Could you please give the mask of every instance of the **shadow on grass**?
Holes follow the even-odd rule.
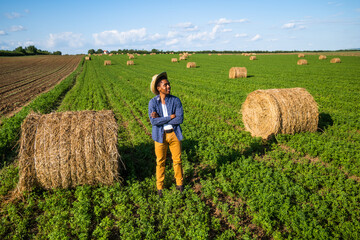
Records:
[[[320,113],[319,115],[318,130],[323,131],[330,126],[334,125],[333,124],[333,121],[331,116],[329,114],[325,113]]]

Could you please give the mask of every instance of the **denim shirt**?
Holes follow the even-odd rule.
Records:
[[[182,131],[180,126],[183,122],[183,108],[180,99],[170,94],[165,97],[165,102],[169,116],[165,117],[164,116],[162,109],[160,96],[158,95],[153,98],[149,101],[148,112],[151,124],[152,124],[152,139],[157,142],[163,143],[164,131],[164,124],[171,124],[178,139],[180,142],[183,138]],[[152,112],[156,112],[159,116],[158,118],[152,118],[151,115]],[[175,114],[176,116],[175,118],[171,119],[170,115]]]

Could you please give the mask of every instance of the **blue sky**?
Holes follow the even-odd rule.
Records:
[[[355,48],[360,48],[360,0],[336,1],[309,0],[297,1],[234,1],[230,0],[214,1],[187,0],[117,1],[108,0],[104,1],[80,0],[48,1],[0,0],[0,49],[12,50],[19,46],[24,46],[34,45],[38,48],[51,51],[59,50],[66,54],[85,53],[90,49],[117,50],[127,48],[150,50],[154,48],[164,50],[240,50],[244,51],[259,50],[331,50]]]

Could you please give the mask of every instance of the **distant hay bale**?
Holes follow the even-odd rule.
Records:
[[[110,53],[109,56],[113,56],[113,53]]]
[[[232,67],[229,71],[229,78],[233,79],[236,78],[246,78],[247,76],[247,69],[244,67]]]
[[[178,59],[177,58],[173,58],[172,57],[171,62],[178,62]]]
[[[196,68],[196,63],[194,62],[188,62],[187,64],[187,68]]]
[[[143,54],[143,56],[146,56],[146,54]]]
[[[256,60],[256,56],[252,56],[251,55],[250,60]]]
[[[187,59],[186,56],[183,55],[179,57],[179,60],[186,60]]]
[[[319,58],[319,60],[324,60],[328,58],[324,55],[320,55]]]
[[[220,56],[223,54],[219,53],[216,55]]]
[[[297,65],[307,65],[308,63],[307,64],[307,60],[303,59],[300,59],[297,61]]]
[[[330,60],[330,63],[341,63],[341,59],[339,58],[334,58]]]
[[[85,60],[91,60],[91,58],[92,57],[89,56],[85,57]]]
[[[298,58],[305,57],[305,55],[301,53],[299,55],[298,53]]]
[[[211,56],[213,54],[209,53],[208,55]]]
[[[134,55],[130,54],[132,55],[129,55],[129,59],[134,59]]]
[[[250,132],[252,136],[261,137],[267,139],[276,134],[292,134],[302,132],[315,132],[317,129],[319,116],[317,104],[311,94],[305,88],[291,88],[287,89],[279,89],[257,90],[249,94],[242,106],[242,117],[246,131]]]
[[[134,61],[130,60],[128,62],[127,60],[127,65],[134,65]]]
[[[111,65],[111,60],[105,60],[104,62],[104,66],[107,65]]]
[[[106,110],[100,111],[59,112],[42,115],[30,113],[24,121],[21,127],[21,133],[19,157],[19,177],[18,188],[19,192],[31,190],[32,187],[39,186],[46,189],[59,188],[68,188],[86,184],[101,184],[110,185],[119,178],[119,162],[121,162],[117,147],[117,137],[118,127],[112,111]]]

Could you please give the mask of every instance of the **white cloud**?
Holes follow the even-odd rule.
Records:
[[[223,29],[222,32],[232,32],[232,29]]]
[[[237,38],[242,37],[246,37],[249,35],[245,33],[240,33],[242,34],[235,34],[236,39]]]
[[[235,23],[241,23],[249,21],[246,19],[230,20],[231,19],[221,18],[220,19],[213,21],[208,22],[210,23],[220,25],[224,24]]]
[[[147,38],[148,40],[155,41],[160,39],[163,37],[158,33],[151,35]]]
[[[7,35],[7,34],[4,30],[0,30],[0,36]]]
[[[22,16],[20,13],[14,12],[10,12],[12,13],[5,13],[5,15],[8,19],[12,19],[19,18]]]
[[[291,22],[292,23],[287,23],[282,26],[282,28],[286,29],[290,29],[295,27],[295,23]]]
[[[168,38],[172,38],[178,36],[179,34],[179,32],[175,31],[169,31],[167,35]]]
[[[183,30],[184,31],[196,31],[198,30],[198,26],[196,26],[190,22],[187,22],[183,23],[179,23],[173,26],[175,28],[179,28]]]
[[[47,47],[52,48],[62,46],[66,46],[74,48],[81,47],[84,45],[84,41],[82,37],[82,34],[69,32],[61,32],[63,33],[58,33],[54,34],[50,33],[49,36],[49,38],[46,43]]]
[[[199,33],[191,34],[186,37],[186,40],[192,42],[190,41],[197,40],[208,40],[209,38],[209,33],[205,32],[201,32]]]
[[[283,29],[286,29],[299,30],[307,28],[302,24],[306,23],[303,21],[296,21],[300,23],[292,22],[290,22],[282,25],[284,26],[280,27]]]
[[[252,38],[251,37],[250,41],[256,41],[260,39],[261,39],[261,35],[257,34]]]
[[[177,39],[173,39],[169,41],[168,41],[165,43],[167,46],[176,44],[180,41]]]
[[[9,30],[11,32],[25,31],[26,29],[26,28],[20,25],[14,25],[16,26],[11,26]]]
[[[142,28],[138,29],[133,29],[126,32],[120,32],[117,30],[104,31],[100,33],[97,33],[93,34],[93,36],[95,40],[95,44],[98,45],[108,45],[121,44],[125,44],[133,42],[143,41],[146,40],[146,28]]]

